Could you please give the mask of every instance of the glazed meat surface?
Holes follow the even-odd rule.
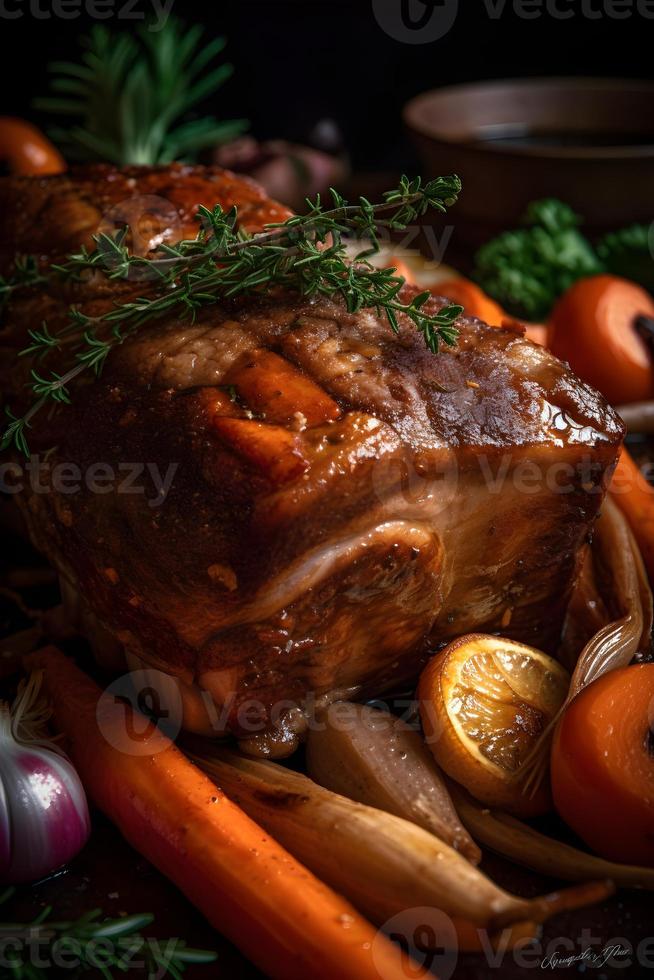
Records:
[[[350,315],[340,302],[278,294],[206,307],[193,324],[175,315],[150,324],[112,353],[100,380],[78,387],[71,406],[35,423],[32,450],[55,447],[48,462],[73,461],[84,474],[95,464],[148,464],[173,477],[164,494],[88,490],[17,494],[33,536],[102,628],[127,651],[130,663],[156,666],[179,679],[187,726],[207,731],[217,726],[205,710],[209,700],[227,727],[257,750],[290,747],[306,700],[340,691],[377,694],[413,681],[428,654],[450,638],[472,630],[495,631],[554,652],[569,594],[623,436],[621,422],[603,399],[553,356],[516,333],[461,317],[457,347],[432,355],[411,323],[402,322],[398,336],[369,310]],[[93,168],[67,177],[6,179],[0,189],[3,271],[10,271],[13,252],[36,253],[45,265],[86,240],[99,228],[130,214],[134,246],[145,254],[164,240],[192,237],[194,206],[237,203],[250,231],[286,215],[251,183],[218,170],[176,166],[152,171]],[[23,380],[14,359],[28,329],[46,320],[55,331],[72,299],[86,310],[100,312],[135,286],[96,280],[16,295],[5,314],[2,338],[5,385],[19,399]],[[434,296],[433,311],[446,302]]]

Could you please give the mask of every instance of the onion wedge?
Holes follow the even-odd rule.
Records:
[[[516,818],[499,810],[489,810],[477,802],[464,790],[452,783],[450,787],[458,812],[471,833],[482,844],[517,863],[544,875],[571,881],[585,881],[609,878],[619,887],[654,890],[654,869],[611,862],[544,835]]]
[[[335,702],[318,718],[318,725],[309,730],[306,749],[307,768],[310,776],[322,786],[355,800],[407,819],[440,838],[475,864],[481,860],[481,852],[461,823],[442,777],[420,733],[392,714],[367,706],[350,702]]]
[[[628,666],[637,652],[648,649],[651,641],[653,610],[652,594],[638,546],[623,514],[609,496],[603,502],[601,517],[597,520],[591,555],[599,578],[605,584],[601,590],[613,620],[602,627],[589,639],[580,653],[572,674],[567,697],[556,715],[544,729],[534,747],[521,763],[519,777],[524,792],[533,791],[541,783],[548,765],[552,733],[567,706],[582,689],[610,670]]]

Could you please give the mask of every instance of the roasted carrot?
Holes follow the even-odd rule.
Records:
[[[436,283],[433,291],[438,294],[444,296],[453,302],[463,306],[465,315],[478,318],[493,326],[500,326],[506,314],[499,305],[478,286],[470,280],[461,277]]]
[[[320,386],[291,363],[272,351],[266,350],[256,350],[241,361],[229,372],[225,380],[227,384],[233,385],[246,406],[269,422],[286,423],[298,417],[303,425],[311,426],[338,419],[340,412],[338,405]]]
[[[557,357],[570,363],[573,370],[585,381],[597,388],[614,404],[654,398],[654,365],[648,344],[639,333],[637,323],[639,316],[651,320],[654,316],[654,300],[646,291],[633,282],[611,275],[598,275],[578,280],[564,293],[555,306],[550,317],[550,348]]]
[[[66,164],[62,156],[49,140],[33,125],[22,119],[11,117],[0,117],[0,160],[6,163],[12,174],[55,174],[66,170]]]
[[[545,324],[525,321],[509,316],[505,314],[502,319],[501,326],[506,329],[514,329],[524,331],[524,335],[532,342],[544,347],[549,347],[549,327]]]
[[[351,905],[316,878],[237,807],[159,731],[129,707],[102,693],[100,688],[57,649],[49,647],[27,657],[27,666],[43,669],[46,689],[53,703],[56,724],[67,738],[69,751],[90,797],[119,828],[128,841],[181,889],[214,926],[238,946],[266,975],[283,980],[304,980],[308,977],[330,980],[406,980],[414,967],[401,951],[371,926]]]
[[[386,264],[385,267],[395,269],[395,275],[404,278],[405,282],[409,284],[414,284],[415,282],[414,275],[407,262],[399,256],[392,256]]]
[[[231,448],[276,484],[282,485],[299,477],[309,468],[309,464],[303,454],[300,436],[284,427],[265,423],[257,420],[222,417],[215,417],[212,424],[214,429]]]
[[[641,552],[650,580],[654,583],[654,489],[648,482],[626,448],[623,447],[609,488],[612,497],[625,516]]]
[[[583,689],[567,708],[555,732],[551,761],[552,790],[556,807],[562,817],[591,848],[607,860],[654,866],[654,781],[653,746],[654,664],[646,663],[610,671]]]
[[[502,326],[519,327],[531,341],[542,346],[548,346],[549,330],[548,325],[519,320],[509,316],[503,309],[474,282],[464,277],[457,277],[448,279],[437,280],[429,287],[434,294],[441,295],[462,306],[466,315],[477,317],[492,326]],[[408,283],[415,283],[415,278],[407,262],[401,258],[394,256],[387,262],[387,267],[395,267],[397,275],[404,277]]]
[[[195,400],[192,407],[195,412],[199,408],[209,425],[217,418],[224,417],[242,417],[244,413],[228,390],[221,388],[207,387],[201,389],[196,393]]]

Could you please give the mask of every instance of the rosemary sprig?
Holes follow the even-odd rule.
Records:
[[[216,38],[201,46],[202,29],[198,24],[186,29],[175,18],[169,17],[161,30],[113,33],[102,25],[94,25],[88,37],[81,39],[84,50],[80,63],[58,62],[50,64],[52,95],[35,101],[35,107],[50,114],[76,118],[78,123],[67,128],[52,128],[49,133],[71,158],[110,161],[120,165],[159,164],[178,159],[193,159],[197,151],[232,139],[248,128],[243,119],[220,121],[208,115],[193,119],[192,112],[223,85],[233,72],[229,63],[213,64],[225,47],[225,38]]]
[[[108,278],[144,282],[151,286],[148,294],[120,304],[101,316],[90,316],[71,306],[67,325],[53,337],[45,326],[30,333],[32,344],[21,353],[43,358],[54,349],[72,341],[73,363],[65,373],[44,375],[32,369],[32,392],[38,397],[23,418],[12,415],[0,442],[0,450],[13,445],[24,453],[28,452],[26,433],[35,414],[48,402],[70,403],[70,383],[88,369],[99,375],[110,351],[145,323],[171,311],[186,312],[192,319],[203,305],[275,288],[294,291],[305,297],[341,297],[351,314],[367,308],[384,317],[393,331],[398,332],[400,314],[408,318],[422,335],[428,348],[437,354],[441,342],[453,346],[458,334],[453,324],[463,307],[451,305],[432,315],[423,309],[431,293],[423,291],[405,303],[398,297],[405,280],[392,270],[372,266],[368,257],[378,251],[380,228],[401,231],[432,208],[443,213],[457,198],[461,181],[454,176],[427,181],[402,177],[398,187],[384,194],[382,203],[373,204],[363,197],[353,206],[332,189],[332,207],[325,211],[319,198],[307,201],[308,213],[271,226],[254,238],[236,229],[238,209],[199,208],[200,230],[196,238],[162,246],[152,259],[129,254],[124,231],[113,237],[102,234],[95,237],[95,251],[84,248],[50,271],[56,276],[81,280],[92,271]],[[347,254],[346,235],[368,240],[368,246],[351,261]]]
[[[112,980],[116,970],[123,974],[139,959],[148,977],[170,976],[175,980],[179,980],[188,964],[204,964],[216,961],[216,952],[190,948],[180,939],[152,942],[142,935],[142,930],[154,921],[152,913],[138,914],[115,919],[104,918],[100,909],[90,910],[74,920],[56,921],[51,919],[53,908],[48,905],[35,919],[27,923],[0,923],[0,939],[11,940],[4,950],[0,980],[47,980],[49,974],[45,966],[36,964],[30,954],[36,948],[40,964],[51,960],[55,965],[63,954],[67,966],[77,959],[77,969],[81,971],[98,970],[106,980]],[[0,897],[0,904],[6,902],[14,893],[14,889],[9,887]]]

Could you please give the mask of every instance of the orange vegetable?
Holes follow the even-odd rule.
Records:
[[[502,327],[510,329],[523,328],[525,336],[532,342],[548,348],[549,342],[549,327],[545,324],[533,323],[504,315],[501,323]]]
[[[60,153],[53,145],[36,127],[22,119],[10,117],[0,117],[0,161],[5,162],[11,173],[30,175],[56,174],[66,170],[66,164]]]
[[[404,259],[393,255],[386,264],[384,268],[394,268],[397,276],[405,279],[406,283],[411,284],[415,284],[413,273],[408,264]]]
[[[509,316],[499,305],[473,282],[463,277],[438,281],[429,287],[434,294],[444,296],[451,301],[464,307],[464,314],[477,317],[492,326],[504,326],[524,328],[525,334],[529,340],[542,346],[548,346],[549,330],[548,325],[521,321]],[[397,275],[403,276],[408,283],[414,283],[413,273],[407,262],[398,257],[392,257],[386,267],[395,267]]]
[[[557,810],[577,834],[601,856],[613,861],[649,865],[654,864],[654,664],[638,664],[609,672],[582,690],[565,711],[554,737],[551,761],[552,790]]]
[[[266,350],[255,350],[233,368],[228,374],[225,380],[227,384],[233,384],[245,405],[258,415],[263,415],[267,422],[284,424],[299,416],[303,416],[305,424],[312,426],[337,419],[341,413],[339,407],[327,393],[309,377],[291,363],[272,351]]]
[[[609,490],[616,503],[625,516],[639,547],[650,580],[654,582],[654,491],[625,447],[623,445]]]
[[[433,288],[435,292],[462,306],[466,315],[476,317],[493,326],[500,326],[506,315],[502,308],[472,281],[464,278],[456,278],[436,283]]]
[[[637,331],[635,321],[638,316],[654,317],[654,301],[645,290],[630,281],[609,275],[599,275],[579,280],[566,291],[555,306],[550,319],[551,330],[550,349],[558,357],[569,362],[572,368],[581,378],[601,391],[609,401],[615,404],[654,398],[654,369],[650,348]]]
[[[308,469],[309,464],[303,454],[300,435],[290,431],[283,427],[262,422],[256,420],[225,417],[214,417],[212,424],[214,429],[229,446],[277,485],[282,485],[299,477]]]
[[[268,976],[285,980],[312,978],[352,980],[405,980],[414,968],[402,951],[374,929],[352,906],[311,874],[225,796],[167,737],[114,697],[103,696],[99,687],[59,651],[51,646],[27,658],[28,666],[43,669],[46,689],[53,703],[56,724],[67,738],[70,753],[91,799],[114,821],[128,841],[177,885],[208,919],[233,942]]]

